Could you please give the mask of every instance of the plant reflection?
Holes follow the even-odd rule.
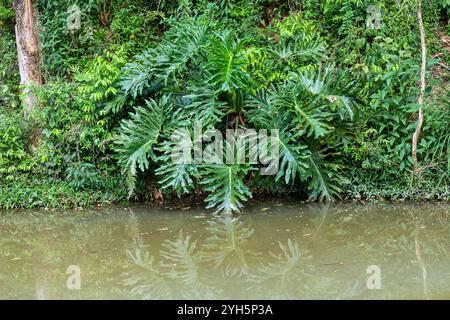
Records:
[[[386,299],[400,297],[411,297],[411,286],[422,286],[422,274],[415,257],[416,221],[420,215],[416,212],[410,222],[411,211],[407,208],[398,209],[387,207],[374,213],[370,209],[357,211],[322,204],[309,206],[302,215],[308,215],[307,222],[302,223],[304,237],[288,238],[264,249],[255,244],[262,240],[245,221],[250,219],[227,216],[210,218],[207,223],[208,236],[196,240],[188,234],[181,232],[175,240],[165,239],[161,251],[153,250],[146,262],[131,255],[134,266],[125,275],[125,284],[136,297],[148,299],[173,298],[206,299],[220,298],[247,299],[309,299],[313,298],[344,299],[371,297]],[[420,242],[422,250],[430,260],[448,262],[448,252],[443,243],[448,240],[448,210],[428,214],[420,224],[427,225],[433,232],[421,235]],[[366,287],[366,269],[370,264],[381,265],[384,279],[396,279],[394,283],[384,282],[385,290],[371,291]],[[441,281],[434,281],[436,292],[444,290],[450,291]],[[437,270],[438,274],[449,280],[448,270]],[[421,295],[419,290],[414,298],[428,298],[428,293]],[[142,257],[142,238],[137,250]],[[411,275],[410,279],[403,278],[403,274]],[[401,285],[401,278],[405,280],[405,284]],[[440,268],[441,262],[434,267]]]
[[[446,205],[420,206],[403,204],[398,206],[310,205],[267,205],[256,206],[239,217],[226,216],[210,217],[202,211],[184,212],[160,212],[143,207],[106,209],[61,214],[36,212],[0,214],[0,299],[110,299],[123,298],[158,299],[280,299],[334,299],[375,298],[379,299],[450,298],[450,207]],[[382,290],[369,290],[366,285],[368,275],[366,271],[369,265],[378,265],[382,273]],[[66,271],[71,264],[81,268],[81,290],[69,290],[66,285],[67,276]]]
[[[334,283],[330,277],[313,276],[313,267],[308,261],[312,257],[303,255],[296,240],[288,239],[286,243],[278,242],[278,252],[256,252],[249,247],[249,243],[255,231],[246,226],[239,217],[224,216],[213,218],[207,222],[209,235],[201,246],[188,235],[181,232],[175,240],[165,240],[158,257],[160,262],[156,263],[157,258],[143,249],[142,237],[136,237],[134,251],[128,250],[127,253],[133,264],[132,268],[124,274],[124,284],[130,288],[130,293],[140,298],[149,299],[185,298],[186,299],[245,298],[250,296],[265,299],[292,299],[302,297],[312,297],[315,289],[318,296],[323,295],[327,291],[330,296],[338,297],[343,294],[339,292],[329,292],[329,287]],[[353,286],[346,294],[357,295],[357,287]]]

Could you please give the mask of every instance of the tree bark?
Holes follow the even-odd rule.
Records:
[[[18,52],[18,61],[21,83],[24,87],[23,91],[24,97],[24,103],[26,107],[26,112],[31,113],[36,106],[37,103],[36,94],[29,88],[42,85],[42,80],[40,66],[40,53],[38,36],[36,30],[36,15],[31,0],[15,0],[13,6],[16,16],[16,24],[15,28],[17,52]]]
[[[418,112],[418,118],[415,132],[414,132],[412,140],[412,149],[413,169],[415,173],[418,167],[417,164],[417,146],[418,142],[422,129],[424,117],[423,106],[423,102],[425,93],[426,85],[426,77],[425,79],[426,72],[427,54],[426,41],[426,37],[423,23],[422,12],[422,0],[418,0],[418,9],[417,13],[420,33],[421,43],[421,54],[422,56],[420,80],[420,91],[418,99],[419,108]]]

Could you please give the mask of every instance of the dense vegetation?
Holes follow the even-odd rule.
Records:
[[[413,171],[411,140],[417,120],[420,67],[420,38],[417,23],[417,1],[325,0],[221,0],[217,2],[181,0],[150,1],[80,0],[37,1],[44,86],[35,89],[40,104],[32,114],[22,112],[14,35],[14,15],[10,0],[0,0],[0,204],[1,208],[80,206],[140,199],[149,200],[161,197],[161,189],[166,198],[203,193],[208,207],[220,211],[238,211],[254,193],[289,193],[300,199],[327,201],[340,198],[361,199],[431,199],[448,201],[450,196],[450,91],[448,86],[450,58],[450,2],[446,0],[427,0],[422,3],[428,49],[427,86],[424,106],[425,120],[418,148],[418,169]],[[169,154],[173,147],[172,134],[181,127],[191,131],[198,121],[204,130],[215,127],[223,131],[230,128],[280,129],[280,169],[276,176],[261,176],[255,165],[231,164],[227,165],[173,164]],[[74,3],[81,9],[81,29],[67,30],[67,9]],[[379,6],[382,20],[379,28],[367,27],[371,5]],[[36,134],[40,135],[38,149],[30,148],[30,138]]]

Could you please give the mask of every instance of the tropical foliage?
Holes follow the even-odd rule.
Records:
[[[67,1],[39,1],[39,25],[45,85],[38,89],[39,107],[35,114],[23,116],[19,106],[17,69],[14,58],[13,13],[6,0],[0,0],[0,34],[0,54],[5,57],[0,63],[0,181],[5,199],[17,180],[22,182],[43,180],[65,184],[64,190],[89,193],[93,191],[114,194],[114,200],[151,199],[159,188],[167,198],[195,194],[203,194],[207,207],[216,212],[238,212],[255,193],[277,190],[310,201],[330,201],[342,198],[391,199],[449,199],[450,156],[448,64],[450,60],[448,37],[449,1],[424,0],[424,15],[429,45],[425,122],[418,149],[419,171],[412,173],[411,137],[416,125],[418,83],[420,68],[420,43],[416,17],[417,1],[322,0],[318,1],[181,1],[169,0],[156,2],[103,0],[75,1],[81,11],[82,28],[74,31],[67,30]],[[207,131],[214,128],[224,134],[229,129],[279,130],[274,142],[280,145],[278,171],[270,177],[261,174],[261,165],[233,163],[175,163],[170,155],[184,134],[195,135],[196,130]],[[250,149],[235,136],[223,146],[233,150]],[[40,139],[38,150],[29,149],[29,139],[38,132]],[[380,12],[380,27],[368,25],[372,12]],[[8,206],[44,206],[48,204],[25,205],[22,199],[15,204],[8,201]],[[7,201],[0,198],[0,206],[6,206]]]

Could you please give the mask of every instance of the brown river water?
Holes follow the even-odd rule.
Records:
[[[176,211],[139,206],[106,208],[78,211],[0,211],[0,299],[450,299],[450,204],[355,205],[342,203],[332,204],[301,204],[281,201],[255,202],[248,205],[240,216],[214,216],[202,208]]]

